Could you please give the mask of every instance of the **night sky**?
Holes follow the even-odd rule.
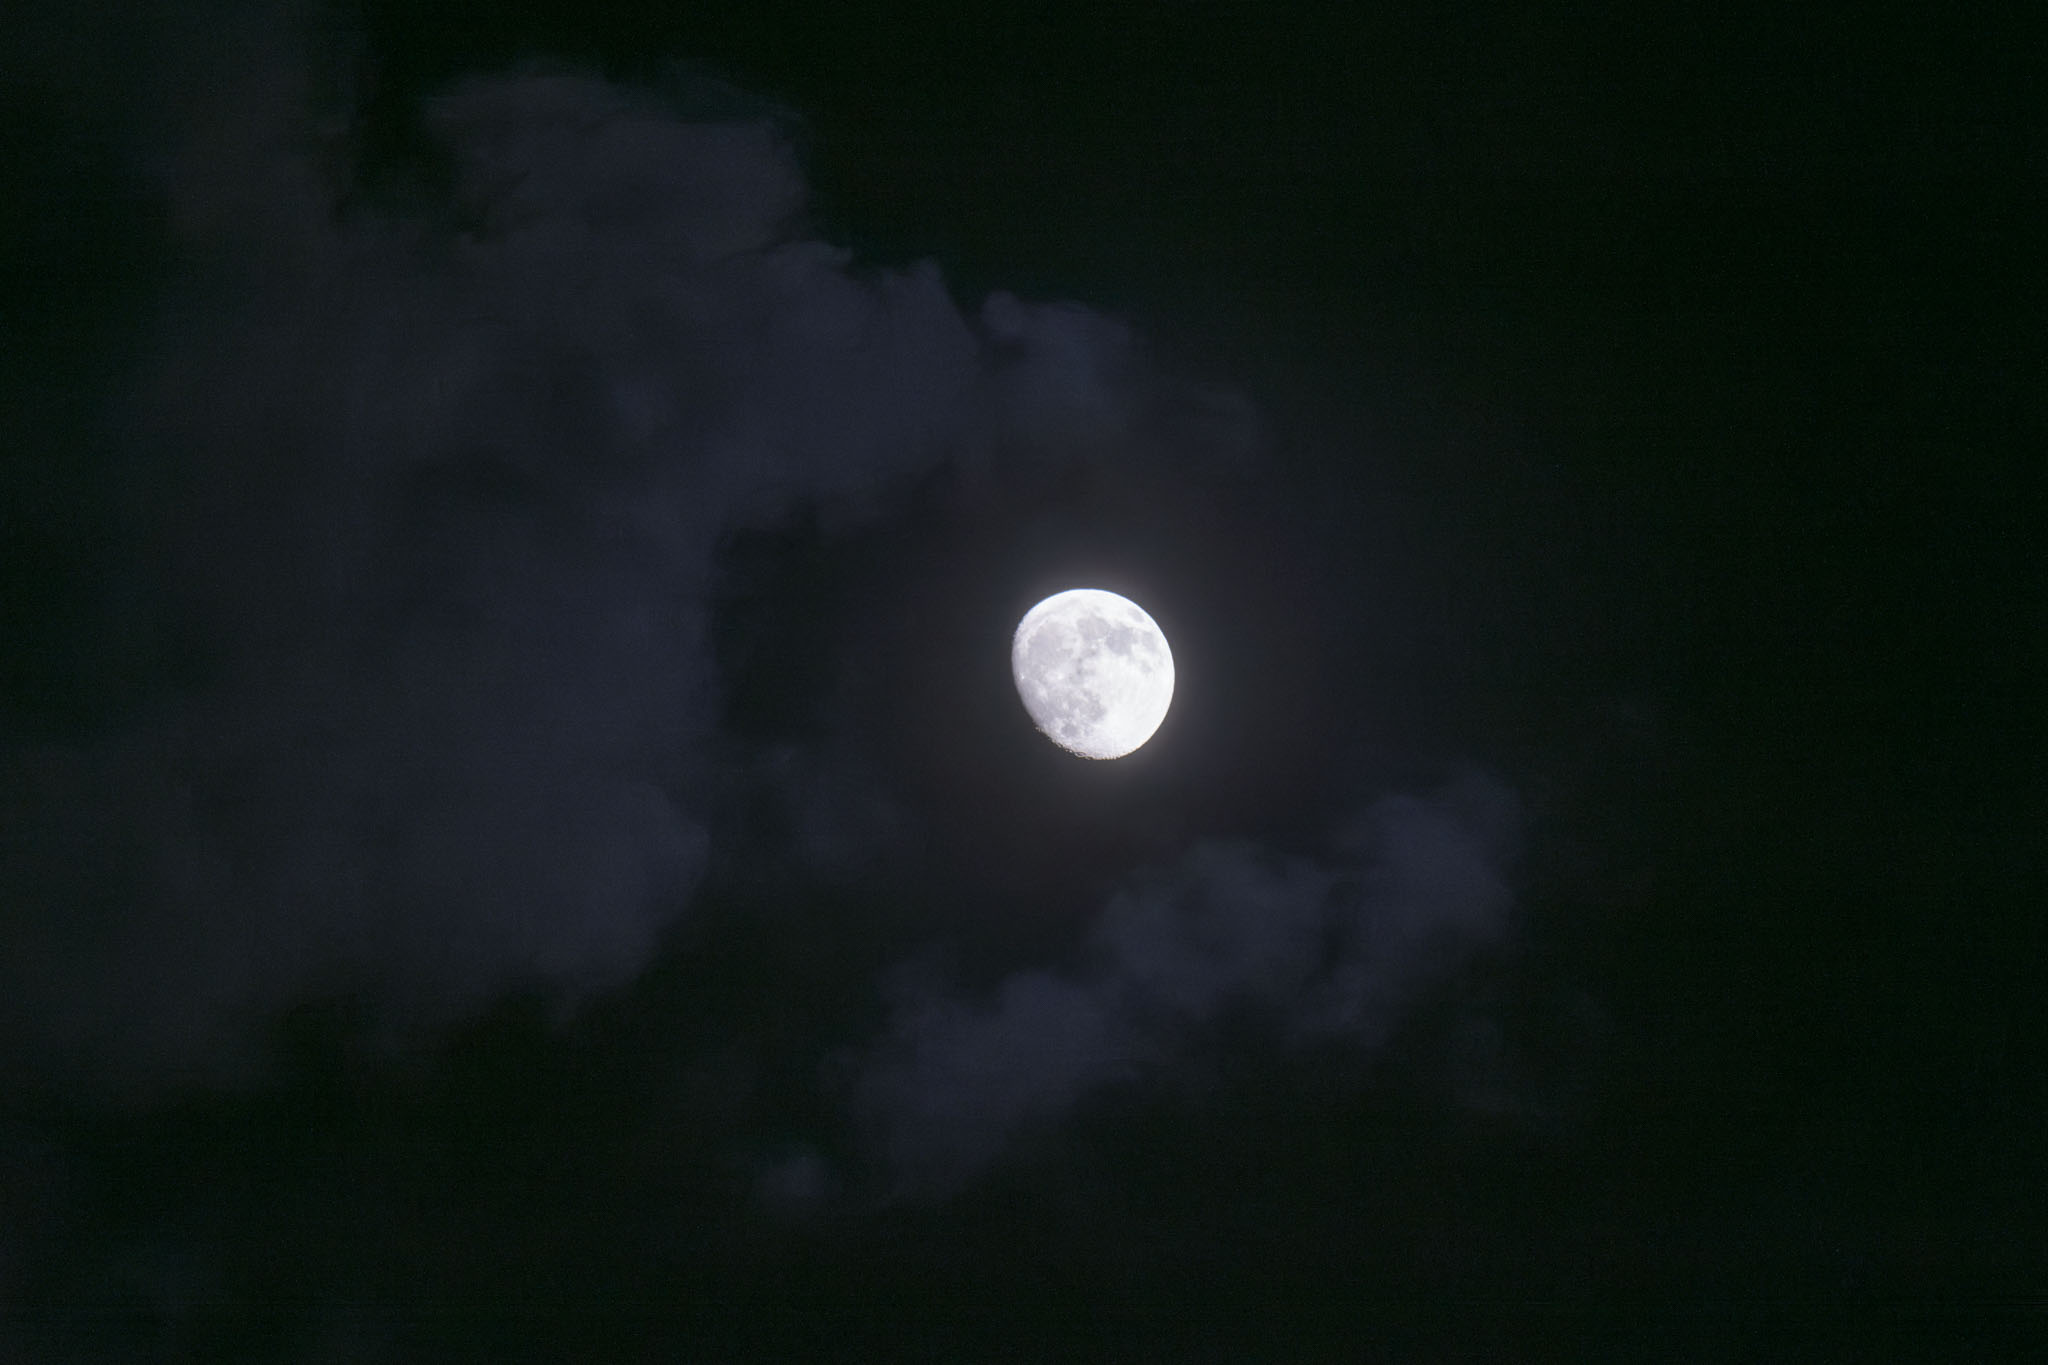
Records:
[[[1919,25],[1654,8],[1629,19],[1213,2],[812,6],[594,0],[100,0],[0,18],[0,1361],[1995,1360],[2048,1335],[2048,802],[2041,527],[2048,512],[2048,121],[2021,34],[1931,12]],[[1127,759],[1084,762],[1034,731],[1010,682],[1009,634],[1034,601],[1074,585],[1131,596],[1172,641],[1179,687],[1164,727]]]

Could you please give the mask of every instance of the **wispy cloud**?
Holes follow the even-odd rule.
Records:
[[[1091,1095],[1124,1084],[1144,1084],[1203,1046],[1203,1028],[1234,1010],[1260,1016],[1281,1045],[1331,1042],[1371,1049],[1386,1039],[1419,989],[1506,930],[1513,903],[1507,876],[1518,838],[1519,803],[1494,779],[1472,775],[1427,796],[1387,796],[1357,814],[1323,857],[1288,856],[1244,842],[1206,844],[1113,897],[1090,932],[1083,965],[1069,971],[1029,970],[1007,977],[988,998],[973,998],[907,975],[886,1032],[854,1064],[853,1105],[893,1179],[909,1193],[944,1193],[975,1177],[1021,1138],[1055,1126]]]

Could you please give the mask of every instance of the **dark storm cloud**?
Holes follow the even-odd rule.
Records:
[[[1242,841],[1200,845],[1163,872],[1138,880],[1111,900],[1091,930],[1082,967],[1070,972],[1029,970],[1010,976],[986,999],[972,999],[910,974],[902,981],[886,1036],[852,1064],[854,1104],[903,1189],[927,1193],[949,1191],[996,1160],[1019,1138],[1051,1127],[1092,1094],[1121,1084],[1155,1082],[1202,1049],[1204,1030],[1230,1013],[1261,1021],[1285,1046],[1332,1042],[1369,1049],[1384,1040],[1420,987],[1505,931],[1511,899],[1506,876],[1518,840],[1519,806],[1511,792],[1489,777],[1469,776],[1428,797],[1393,795],[1371,804],[1341,831],[1325,857],[1290,857]]]
[[[769,122],[688,122],[654,99],[571,74],[472,79],[433,102],[427,121],[453,161],[456,227],[364,211],[346,217],[295,66],[262,34],[223,37],[193,64],[210,75],[173,100],[156,170],[183,264],[155,323],[154,360],[117,417],[154,559],[109,591],[192,644],[192,674],[97,734],[59,743],[0,733],[8,807],[0,869],[0,1042],[10,1066],[79,1063],[142,1087],[231,1076],[253,1064],[251,1026],[310,993],[369,991],[394,1029],[437,1026],[514,987],[538,987],[566,1005],[632,979],[687,908],[707,866],[706,764],[720,688],[707,639],[719,539],[736,526],[771,521],[800,499],[842,519],[876,515],[902,481],[947,460],[1057,443],[1110,449],[1138,407],[1126,333],[1082,311],[993,298],[981,323],[961,316],[932,268],[870,273],[800,231],[805,189],[792,154]],[[806,827],[828,845],[855,828],[821,807]],[[829,805],[830,773],[805,788]]]

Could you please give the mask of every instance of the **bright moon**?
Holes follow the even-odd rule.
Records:
[[[1026,710],[1041,732],[1070,752],[1092,759],[1115,759],[1138,749],[1157,731],[1169,708],[1174,688],[1174,665],[1167,641],[1152,618],[1138,605],[1110,591],[1082,588],[1060,592],[1040,602],[1023,617],[1013,637],[1012,664],[1015,683]]]

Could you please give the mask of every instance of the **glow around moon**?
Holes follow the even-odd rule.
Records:
[[[1152,618],[1137,604],[1106,590],[1079,588],[1058,593],[1038,603],[1022,618],[1013,637],[1012,666],[1017,690],[1029,715],[1043,733],[1070,752],[1092,759],[1113,759],[1129,754],[1152,737],[1168,712],[1174,688],[1174,665],[1167,641]]]

